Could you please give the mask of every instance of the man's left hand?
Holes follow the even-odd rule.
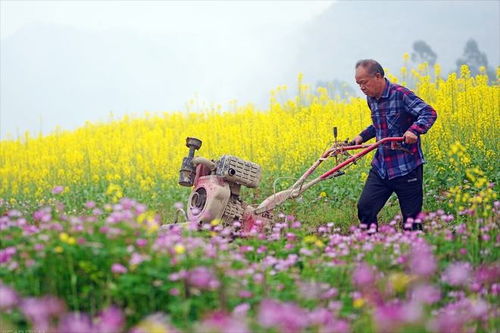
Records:
[[[406,131],[403,136],[404,140],[404,143],[408,144],[412,144],[417,142],[418,138],[414,133],[410,131]]]

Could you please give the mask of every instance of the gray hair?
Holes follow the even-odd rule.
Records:
[[[374,75],[377,73],[381,74],[382,77],[384,77],[384,71],[381,65],[376,61],[372,59],[362,59],[357,62],[355,67],[356,69],[361,66],[362,67],[366,69],[367,69],[369,75]]]

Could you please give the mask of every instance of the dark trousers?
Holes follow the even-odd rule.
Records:
[[[403,228],[406,223],[407,219],[411,218],[415,219],[421,211],[423,200],[423,165],[421,165],[408,174],[403,176],[392,179],[382,179],[374,169],[371,169],[357,206],[358,210],[358,217],[361,223],[366,225],[369,228],[371,224],[375,224],[378,230],[377,215],[394,191],[398,198],[403,218]],[[412,223],[412,230],[421,230],[421,224]]]

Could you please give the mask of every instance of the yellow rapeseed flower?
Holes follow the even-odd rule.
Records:
[[[305,236],[303,240],[306,243],[314,243],[319,239],[314,235],[307,235],[309,236]]]
[[[219,106],[199,106],[196,101],[191,101],[183,112],[150,113],[146,115],[131,115],[104,123],[89,123],[74,131],[57,130],[45,136],[33,136],[28,133],[17,138],[10,136],[0,142],[0,197],[16,206],[19,201],[48,199],[55,185],[62,185],[73,194],[85,189],[87,196],[105,192],[108,200],[115,203],[126,195],[132,194],[139,198],[158,200],[177,182],[180,163],[187,153],[183,138],[190,136],[199,137],[204,142],[199,155],[215,159],[227,153],[260,164],[262,169],[271,174],[296,174],[304,171],[304,165],[310,165],[332,140],[331,129],[332,124],[338,127],[342,138],[352,138],[372,122],[365,98],[354,97],[346,101],[331,95],[331,87],[317,90],[304,83],[305,79],[301,73],[297,79],[298,93],[296,97],[290,88],[281,85],[272,91],[267,110],[258,110],[251,104],[240,106],[234,100],[226,111]],[[403,71],[401,81],[416,83],[415,93],[435,108],[439,118],[422,142],[425,155],[436,167],[439,172],[441,165],[449,165],[450,169],[463,171],[473,163],[476,156],[484,156],[491,161],[498,160],[498,127],[495,121],[500,113],[500,84],[490,84],[485,74],[472,77],[470,69],[462,65],[459,75],[454,73],[439,79],[440,67],[435,64],[433,76],[428,64],[423,64],[416,70],[406,63]],[[365,158],[358,163],[368,167],[370,158]],[[147,216],[142,216],[138,222],[147,220]],[[388,72],[391,78],[400,79]],[[500,66],[496,78],[500,78]],[[409,60],[409,55],[405,54],[404,59]],[[489,175],[494,171],[487,169]]]
[[[360,308],[364,306],[366,302],[363,298],[357,298],[353,300],[353,307],[356,308]]]
[[[67,233],[63,232],[59,234],[59,239],[64,242],[66,242],[68,240],[69,236]]]
[[[175,253],[180,254],[186,253],[185,252],[185,247],[181,244],[176,244],[174,247],[174,249]]]
[[[389,280],[393,288],[396,292],[404,292],[409,284],[413,279],[413,277],[401,272],[395,272],[397,273],[393,273],[389,276]]]

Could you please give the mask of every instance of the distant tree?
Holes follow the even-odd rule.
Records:
[[[347,99],[350,97],[357,96],[356,92],[352,86],[347,82],[336,79],[329,81],[317,81],[316,88],[321,87],[327,89],[328,94],[330,98],[334,98]]]
[[[477,42],[473,39],[469,39],[465,44],[463,56],[456,61],[457,68],[457,72],[460,72],[460,67],[464,64],[468,66],[470,70],[472,75],[476,75],[480,73],[480,67],[483,66],[490,80],[493,80],[495,75],[492,69],[489,68],[488,63],[487,57],[485,53],[480,51]]]
[[[421,63],[426,62],[432,67],[436,64],[437,55],[432,49],[426,42],[422,40],[418,40],[413,43],[413,51],[411,55],[411,58],[413,62],[417,63]]]

